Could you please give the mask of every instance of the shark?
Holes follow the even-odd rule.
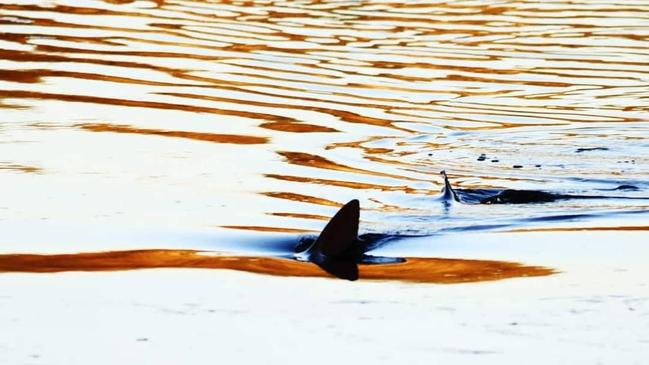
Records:
[[[523,204],[548,203],[562,200],[581,199],[616,199],[639,200],[647,200],[647,197],[629,197],[617,196],[569,194],[557,193],[539,190],[513,189],[496,190],[490,189],[469,189],[456,191],[452,186],[445,171],[443,169],[440,173],[444,180],[444,187],[441,195],[443,200],[471,204]],[[600,189],[604,191],[635,191],[640,190],[636,186],[625,184],[612,189]]]
[[[339,278],[353,281],[359,278],[358,263],[369,264],[394,263],[406,261],[402,258],[382,257],[367,255],[366,252],[370,251],[388,241],[399,237],[394,235],[368,233],[359,236],[360,206],[359,200],[353,199],[340,208],[337,212],[329,221],[319,235],[314,240],[304,236],[297,245],[294,256],[297,260],[311,262],[317,265],[325,271]]]
[[[296,259],[303,261],[308,261],[316,264],[324,270],[337,277],[353,281],[358,279],[359,275],[357,262],[354,257],[358,254],[357,249],[362,246],[358,234],[360,214],[360,204],[358,200],[354,199],[345,204],[330,220],[316,239],[309,245],[300,244],[296,250]]]
[[[407,237],[403,235],[394,235],[370,233],[359,235],[360,210],[360,204],[358,199],[353,199],[341,207],[328,222],[319,235],[314,239],[310,237],[301,237],[295,249],[294,258],[300,261],[312,262],[325,271],[339,278],[353,281],[359,278],[358,264],[378,264],[404,262],[403,258],[382,257],[369,255],[366,253],[392,240]],[[497,190],[482,189],[470,190],[456,190],[451,184],[445,170],[440,172],[445,184],[436,199],[448,207],[453,203],[474,204],[522,204],[545,203],[568,199],[587,199],[622,198],[616,197],[593,195],[576,195],[562,194],[536,190],[517,190],[513,189]],[[638,190],[632,185],[622,185],[612,190]],[[649,199],[645,197],[621,197],[629,199]]]

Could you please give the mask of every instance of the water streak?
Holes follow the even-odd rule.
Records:
[[[51,273],[73,271],[106,271],[165,268],[231,269],[273,275],[289,276],[328,277],[327,273],[319,269],[315,264],[277,258],[263,257],[210,255],[199,252],[186,250],[141,250],[63,255],[0,255],[0,272],[22,272]],[[419,258],[407,258],[405,262],[396,264],[368,265],[360,265],[360,275],[362,279],[377,280],[396,280],[414,282],[447,284],[499,280],[517,277],[530,277],[552,275],[554,271],[547,268],[521,265],[516,263],[482,260],[466,260]]]

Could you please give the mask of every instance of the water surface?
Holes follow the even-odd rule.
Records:
[[[0,226],[7,229],[0,248],[4,253],[85,252],[147,248],[222,249],[222,230],[297,233],[319,231],[338,207],[354,197],[362,200],[362,231],[439,237],[465,231],[550,230],[645,230],[649,200],[625,198],[649,196],[649,5],[642,2],[614,1],[499,2],[279,1],[159,1],[102,1],[0,2],[0,182],[4,193],[0,201]],[[564,194],[601,195],[610,199],[574,199],[541,204],[443,206],[436,198],[443,184],[438,172],[444,168],[458,189],[536,189]],[[419,255],[436,257],[434,241]],[[405,247],[393,255],[413,256]],[[615,190],[621,185],[632,185],[634,190]],[[473,258],[469,248],[459,256]],[[551,261],[531,264],[554,266]]]

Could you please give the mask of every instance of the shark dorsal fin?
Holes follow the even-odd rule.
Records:
[[[358,234],[360,209],[358,200],[354,199],[345,204],[333,217],[327,224],[313,245],[315,251],[332,258],[338,256],[351,248],[357,240]]]
[[[448,179],[448,177],[444,169],[439,173],[443,176],[444,180],[444,187],[442,191],[442,198],[446,201],[460,201],[457,195],[457,194],[451,185]]]

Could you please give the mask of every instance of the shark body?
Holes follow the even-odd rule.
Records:
[[[336,277],[349,280],[357,280],[359,276],[358,263],[371,264],[403,262],[402,258],[379,257],[366,255],[367,252],[381,245],[389,240],[406,236],[371,234],[359,235],[360,205],[358,199],[353,199],[340,208],[327,224],[316,239],[304,239],[298,244],[295,250],[294,258],[298,260],[312,262]],[[462,190],[456,191],[451,184],[445,171],[440,171],[444,181],[444,186],[438,198],[448,208],[453,202],[471,204],[521,204],[544,203],[567,199],[591,199],[614,198],[606,196],[570,195],[533,190]],[[623,185],[613,190],[636,190],[635,186]],[[642,197],[626,197],[626,199],[649,199]]]
[[[470,204],[523,204],[546,203],[563,200],[580,199],[613,199],[646,200],[649,198],[645,197],[625,197],[617,196],[568,194],[556,193],[538,190],[513,189],[497,190],[478,189],[474,190],[455,190],[450,183],[445,171],[440,172],[444,179],[444,187],[442,191],[442,197],[446,200],[452,200],[458,202]],[[632,185],[621,185],[613,189],[601,189],[605,191],[636,191],[640,189]]]

